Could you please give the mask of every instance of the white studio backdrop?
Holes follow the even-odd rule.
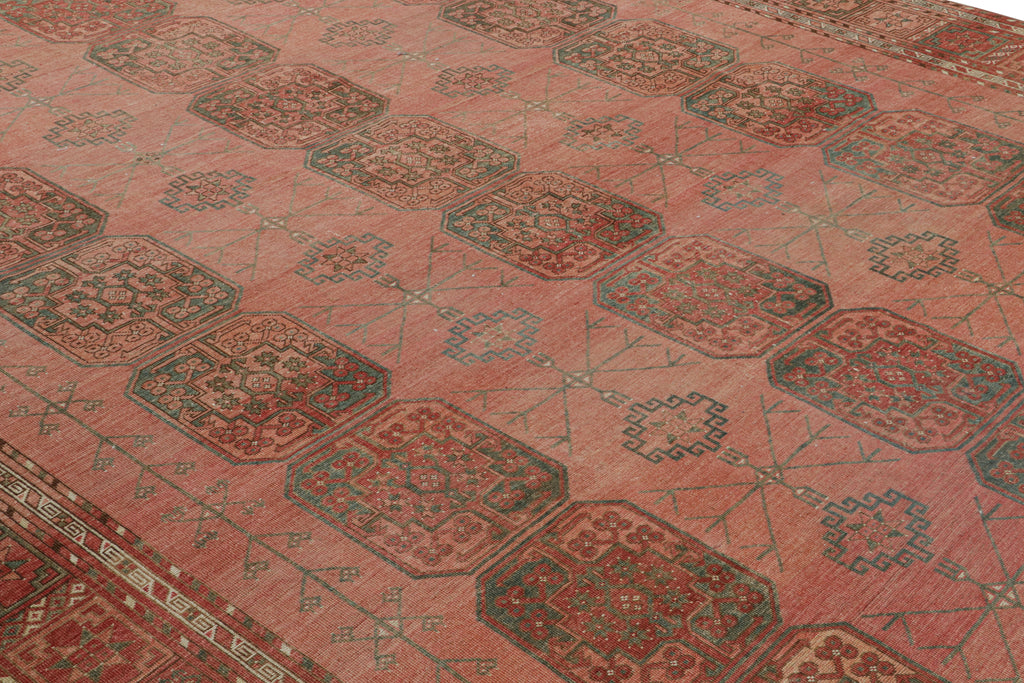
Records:
[[[963,4],[983,9],[1019,19],[1024,20],[1024,0],[957,0]]]

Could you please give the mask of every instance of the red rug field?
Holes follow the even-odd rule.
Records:
[[[1024,665],[1024,23],[938,0],[0,0],[0,683],[1023,683]]]

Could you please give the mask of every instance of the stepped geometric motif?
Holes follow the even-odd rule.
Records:
[[[616,6],[597,0],[461,0],[443,7],[440,17],[444,20],[514,48],[546,47],[551,46],[614,16]]]
[[[921,111],[881,112],[862,125],[834,139],[824,150],[827,164],[941,206],[952,206],[982,203],[1024,170],[1024,145],[986,132]]]
[[[840,310],[818,324],[769,359],[770,383],[855,427],[909,452],[955,450],[983,431],[997,414],[1021,392],[1021,378],[1015,364],[884,309]]]
[[[0,168],[0,273],[14,269],[37,256],[56,251],[76,242],[98,235],[106,223],[108,214],[47,180],[25,169],[13,168]]]
[[[145,22],[171,14],[176,4],[169,0],[9,0],[0,4],[0,16],[19,28],[55,42],[85,42],[97,39],[119,30],[130,29]]]
[[[429,116],[391,116],[311,152],[306,160],[308,167],[372,195],[398,209],[433,209],[440,208],[514,170],[518,162],[517,156]]]
[[[838,130],[856,121],[875,109],[869,94],[775,62],[755,64],[743,64],[715,78],[708,84],[683,98],[684,108],[691,113],[736,131],[776,145],[787,146],[820,144]]]

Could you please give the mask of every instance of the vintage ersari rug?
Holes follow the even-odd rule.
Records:
[[[1024,666],[1024,23],[935,0],[0,0],[0,683],[593,683],[1021,683]]]

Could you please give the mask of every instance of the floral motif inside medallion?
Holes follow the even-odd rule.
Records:
[[[568,495],[564,467],[441,400],[396,401],[289,467],[286,496],[302,508],[313,513],[416,578],[470,572],[502,548]]]
[[[478,578],[479,619],[572,683],[612,682],[635,683],[669,680],[726,681],[780,622],[773,583],[664,522],[625,502],[576,502]]]
[[[309,167],[370,194],[398,209],[439,209],[514,170],[518,162],[516,155],[429,116],[390,116],[311,152],[306,159]]]
[[[642,95],[655,96],[676,94],[691,84],[733,63],[738,58],[735,48],[654,20],[630,20],[616,22],[556,49],[556,62]]]
[[[113,32],[131,28],[145,22],[171,14],[176,6],[171,0],[8,0],[0,4],[0,16],[20,28],[52,41],[63,42],[85,42],[104,37]]]
[[[616,6],[597,0],[459,0],[444,7],[440,15],[442,19],[514,48],[546,47],[554,45],[573,35],[613,17]]]
[[[299,148],[321,143],[337,133],[351,129],[383,114],[387,106],[387,99],[314,65],[279,65],[265,67],[243,78],[234,80],[200,94],[189,104],[189,110],[202,118],[260,146],[271,148]]]
[[[769,360],[769,379],[773,385],[862,430],[907,451],[918,452],[957,449],[985,429],[993,418],[1021,391],[1021,378],[1015,364],[884,309],[840,310],[812,328]]]
[[[0,282],[0,311],[17,322],[28,331],[82,364],[114,365],[133,362],[175,338],[219,318],[234,308],[239,294],[234,285],[149,237],[119,237],[104,238]]]
[[[322,438],[331,429],[345,424],[386,398],[390,384],[387,370],[284,313],[252,313],[235,316],[197,338],[148,363],[134,374],[129,389],[130,396],[148,409],[231,462],[238,464],[285,460]]]
[[[98,235],[102,231],[108,214],[36,174],[24,169],[2,168],[0,172],[0,272],[12,270],[34,257],[61,249],[73,243]]]
[[[823,555],[859,574],[865,574],[870,569],[885,571],[893,566],[908,567],[916,560],[927,563],[934,555],[927,549],[933,539],[925,533],[931,523],[926,517],[928,507],[896,490],[890,488],[882,497],[868,492],[862,501],[855,498],[846,498],[841,503],[831,502],[825,506],[826,517],[820,521],[828,530],[823,537],[826,544]]]
[[[875,109],[869,94],[778,63],[758,63],[741,65],[718,76],[701,88],[683,97],[683,106],[688,112],[728,128],[776,145],[787,146],[820,144],[838,130],[856,121]]]
[[[832,308],[829,292],[825,284],[716,239],[702,236],[670,239],[650,251],[615,269],[595,283],[595,298],[599,305],[712,357],[729,358],[760,356],[799,328]]]
[[[950,683],[863,632],[845,623],[794,627],[788,629],[766,654],[759,657],[758,664],[741,679],[745,683],[807,683],[830,681],[845,683]]]
[[[722,428],[728,421],[724,414],[727,406],[711,398],[696,392],[690,392],[685,398],[673,395],[664,400],[652,399],[646,403],[632,405],[625,419],[630,425],[622,433],[629,438],[622,446],[654,463],[660,462],[665,458],[679,460],[687,456],[698,457],[708,451],[717,451],[726,432]]]
[[[566,174],[549,172],[519,174],[500,186],[449,211],[444,217],[443,230],[492,255],[544,279],[587,278],[618,258],[633,251],[661,235],[663,231],[660,215],[626,199],[597,188]]]
[[[982,203],[1024,170],[1024,145],[921,111],[881,112],[862,125],[834,139],[824,148],[827,164],[941,206]]]
[[[86,55],[87,59],[136,84],[155,92],[174,93],[193,92],[262,64],[272,62],[277,56],[277,49],[223,23],[204,17],[174,17],[148,25],[142,30],[118,34],[91,47]]]

